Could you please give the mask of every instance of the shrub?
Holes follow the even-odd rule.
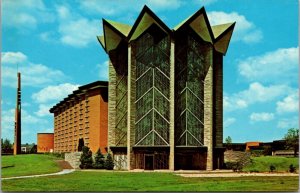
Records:
[[[289,167],[289,171],[290,173],[294,173],[296,171],[296,167],[295,166],[294,167],[292,163]]]
[[[80,138],[78,142],[78,152],[83,151],[84,142],[83,138]]]
[[[236,165],[236,162],[225,162],[225,168],[228,169],[233,169],[233,166]]]
[[[274,164],[270,165],[269,170],[270,168],[270,172],[272,172],[277,168],[273,165]]]
[[[109,170],[113,170],[114,166],[114,163],[112,157],[110,153],[108,153],[108,154],[105,161],[104,165],[105,169]]]
[[[59,153],[55,152],[57,153],[53,153],[49,154],[51,153],[48,154],[51,155],[55,157],[64,159],[65,155],[65,153]]]
[[[251,169],[250,172],[251,173],[256,172],[260,172],[256,169]]]
[[[264,151],[265,150],[260,150],[254,149],[256,150],[251,150],[251,155],[254,157],[259,157],[263,155]]]
[[[93,164],[93,168],[98,169],[104,169],[104,165],[105,161],[103,154],[101,152],[100,148],[99,148],[95,155],[94,159],[95,161]]]
[[[92,168],[93,162],[92,153],[89,148],[89,147],[84,146],[82,147],[82,151],[83,153],[81,154],[80,161],[81,163],[79,167],[82,169],[87,169]]]

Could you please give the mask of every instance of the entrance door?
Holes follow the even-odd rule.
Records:
[[[153,165],[154,157],[153,155],[145,155],[145,170],[153,170],[154,168],[154,163]]]

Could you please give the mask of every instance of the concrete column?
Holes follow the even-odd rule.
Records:
[[[175,143],[174,139],[175,127],[175,104],[175,43],[173,39],[171,40],[170,57],[170,119],[169,142],[170,146],[169,165],[169,170],[173,170],[175,169],[174,167],[175,147]]]
[[[215,104],[214,106],[215,126],[214,124],[215,130],[215,146],[218,147],[223,147],[223,55],[220,53],[214,51],[214,59],[213,57],[214,63],[214,94],[215,98],[214,100]]]
[[[131,105],[131,78],[132,74],[131,69],[131,46],[129,43],[128,50],[128,77],[127,98],[127,108],[128,106],[127,115],[127,164],[128,170],[131,170],[131,163],[130,165],[131,157],[131,146],[130,142],[131,130],[131,124],[130,119],[131,113],[130,109]]]
[[[110,147],[115,145],[115,125],[116,119],[115,121],[116,115],[116,72],[114,66],[113,66],[111,61],[109,59],[109,78],[108,97],[109,97],[108,104],[108,110],[109,108],[108,117],[108,152]]]
[[[128,170],[131,170],[135,168],[135,160],[132,147],[134,146],[135,138],[135,88],[135,60],[132,60],[132,55],[133,57],[135,53],[130,44],[129,43],[128,50],[128,94],[127,92],[128,99],[127,97],[128,102],[127,121],[127,162]]]
[[[207,156],[206,169],[208,170],[212,170],[213,168],[213,65],[212,60],[213,60],[211,51],[208,54],[210,58],[210,66],[204,82],[204,145],[207,146]]]

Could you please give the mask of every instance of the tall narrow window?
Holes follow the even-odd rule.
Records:
[[[134,58],[136,62],[136,99],[135,103],[136,109],[135,132],[135,145],[142,146],[169,146],[169,118],[170,110],[169,112],[170,94],[170,66],[169,62],[170,58],[170,39],[157,25],[153,24],[136,40],[134,44],[135,48],[135,54]]]

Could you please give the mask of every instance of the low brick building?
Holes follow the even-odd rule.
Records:
[[[53,152],[54,148],[54,134],[52,133],[38,133],[37,136],[37,153],[40,153]]]
[[[79,140],[83,141],[84,145],[89,147],[94,154],[100,147],[102,153],[106,153],[107,141],[107,132],[108,122],[107,118],[108,114],[108,82],[102,81],[98,81],[79,87],[79,88],[63,100],[51,108],[50,112],[54,114],[54,152],[74,152],[78,151]]]

